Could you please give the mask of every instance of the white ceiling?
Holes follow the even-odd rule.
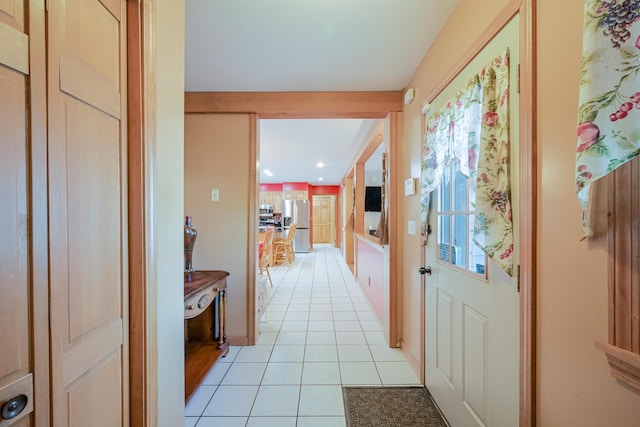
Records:
[[[386,91],[403,89],[438,33],[456,6],[459,0],[186,0],[186,54],[185,91],[219,92],[250,91]],[[368,121],[324,120],[320,123],[306,120],[269,120],[262,123],[260,132],[262,165],[271,168],[276,175],[270,178],[261,173],[262,182],[291,182],[306,181],[319,184],[317,177],[324,176],[324,184],[339,184],[362,140],[354,141]],[[321,175],[314,165],[319,159],[328,164]]]

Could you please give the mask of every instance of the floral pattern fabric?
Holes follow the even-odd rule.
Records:
[[[577,135],[576,164],[576,190],[583,212],[583,232],[585,238],[592,234],[588,212],[590,185],[636,156],[640,153],[640,86],[640,10],[640,0],[585,0],[583,43]]]
[[[471,205],[475,207],[474,242],[510,276],[513,271],[513,230],[510,200],[509,161],[509,65],[507,52],[495,59],[478,74],[472,78],[465,88],[439,112],[433,114],[427,121],[423,158],[421,185],[422,219],[423,231],[427,226],[431,192],[440,186],[445,166],[453,159],[459,159],[462,174],[476,183],[470,186],[469,198]]]

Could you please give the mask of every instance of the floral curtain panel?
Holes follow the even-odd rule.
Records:
[[[469,197],[475,209],[474,242],[510,276],[513,272],[513,230],[510,201],[509,160],[509,71],[508,50],[482,69],[455,98],[447,103],[443,109],[428,118],[424,147],[421,186],[422,217],[423,231],[427,225],[431,194],[441,183],[445,166],[453,159],[460,159],[461,173],[475,182],[475,186],[471,185]]]
[[[588,212],[590,185],[636,156],[640,153],[640,112],[636,111],[640,109],[640,0],[585,0],[582,62],[577,135],[576,166],[576,191],[583,210],[583,232],[585,238],[592,234]]]

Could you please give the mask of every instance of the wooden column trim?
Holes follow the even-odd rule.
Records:
[[[365,165],[364,161],[362,161],[355,164],[355,215],[354,232],[357,234],[364,234],[364,228],[365,186]]]
[[[154,44],[155,36],[155,0],[127,1],[127,79],[128,103],[127,114],[128,179],[129,265],[129,413],[130,426],[151,426],[156,425],[158,385],[157,359],[158,354],[157,319],[157,292],[155,230],[156,219],[153,198],[155,191],[156,136],[156,64]]]
[[[391,111],[402,111],[402,91],[390,91],[388,92],[189,92],[185,93],[185,113],[257,113],[262,118],[383,118]]]
[[[520,427],[533,427],[537,425],[536,413],[537,377],[536,373],[537,355],[536,339],[537,331],[537,213],[537,129],[536,38],[536,0],[523,0],[520,9],[520,186],[520,245],[519,249],[520,259]]]
[[[399,265],[398,258],[399,236],[403,226],[399,224],[398,201],[400,194],[404,194],[400,188],[398,176],[399,167],[398,163],[399,129],[399,112],[390,112],[388,120],[389,149],[388,164],[389,175],[387,185],[389,197],[388,212],[388,219],[389,271],[389,341],[390,347],[400,347],[400,337],[398,313],[398,290],[400,281],[399,276]]]
[[[354,259],[354,255],[355,251],[354,246],[355,222],[355,217],[352,218],[354,202],[355,204],[353,177],[354,173],[352,169],[345,179],[345,185],[344,189],[345,193],[346,212],[345,237],[345,243],[344,256],[347,264],[355,276]]]
[[[248,215],[247,224],[248,230],[252,230],[248,234],[247,258],[248,262],[247,281],[247,309],[248,341],[249,345],[255,345],[257,340],[258,330],[258,324],[256,298],[256,291],[257,281],[256,272],[258,268],[257,262],[258,258],[258,244],[257,233],[255,232],[258,228],[257,220],[258,216],[257,206],[259,198],[259,175],[257,169],[259,157],[258,134],[259,129],[258,124],[258,119],[256,114],[249,114],[249,182]]]

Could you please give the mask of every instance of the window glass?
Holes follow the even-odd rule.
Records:
[[[486,258],[485,254],[473,241],[473,236],[474,216],[470,214],[469,219],[469,257],[470,261],[469,265],[469,269],[474,272],[481,275],[485,276]]]
[[[468,223],[466,215],[453,215],[453,251],[456,255],[455,260],[452,259],[451,263],[461,268],[466,268],[467,264],[467,246],[468,230],[467,225]]]
[[[451,161],[445,168],[443,177],[438,192],[438,205],[437,209],[438,225],[438,261],[445,264],[461,269],[469,273],[486,278],[487,261],[485,253],[473,242],[474,216],[474,204],[476,184],[476,177],[468,178],[461,173],[459,159]]]
[[[443,215],[438,217],[438,243],[439,253],[438,258],[443,261],[450,262],[450,244],[451,240],[450,237],[451,217],[448,215]]]
[[[465,211],[468,209],[467,198],[467,179],[460,171],[460,161],[455,161],[453,165],[453,189],[454,211]]]
[[[439,193],[440,197],[439,210],[441,212],[447,212],[451,211],[451,163],[448,163],[445,167]]]

